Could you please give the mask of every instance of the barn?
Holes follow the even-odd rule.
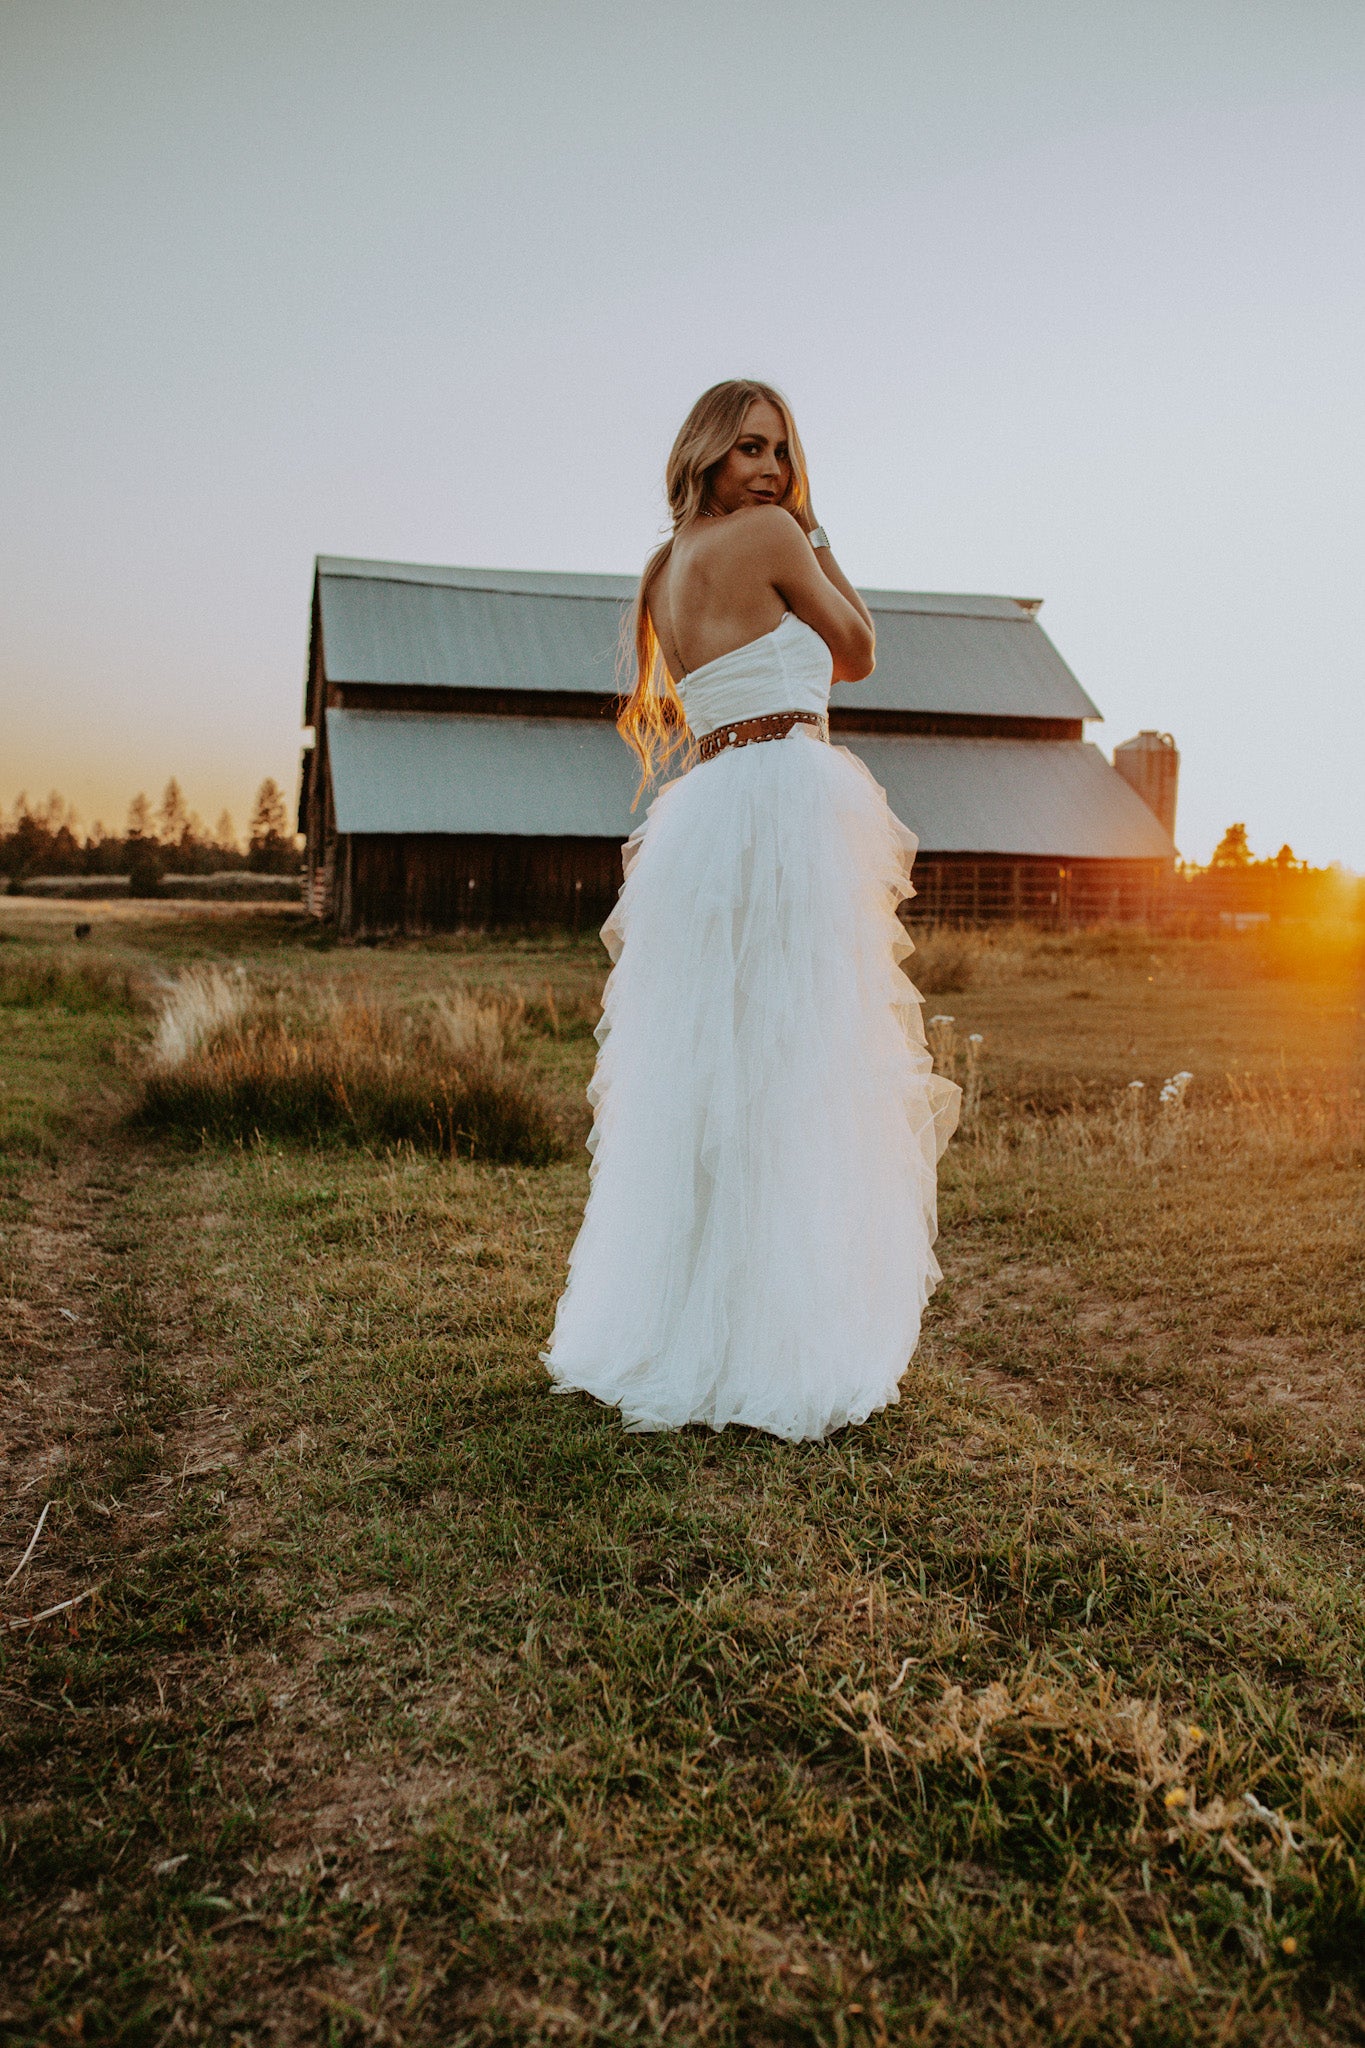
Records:
[[[621,882],[621,845],[643,816],[631,809],[638,769],[613,727],[622,614],[634,594],[634,579],[317,558],[304,717],[313,739],[304,756],[300,812],[310,909],[349,939],[521,922],[601,923]],[[920,841],[913,916],[959,923],[1022,919],[1061,924],[1149,917],[1169,881],[1175,858],[1173,756],[1168,738],[1156,782],[1142,741],[1119,750],[1117,769],[1083,733],[1099,712],[1038,624],[1039,600],[867,590],[879,647],[874,675],[834,691],[831,734],[861,757]]]

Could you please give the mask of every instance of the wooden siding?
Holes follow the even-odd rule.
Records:
[[[358,939],[512,923],[551,922],[577,929],[602,924],[615,902],[622,876],[622,842],[614,838],[561,838],[504,835],[354,834],[340,837],[332,907],[340,934]]]
[[[360,683],[328,683],[327,703],[340,709],[463,713],[469,715],[529,716],[595,720],[615,718],[619,701],[615,696],[575,691],[528,690],[434,685],[400,685]]]
[[[332,915],[341,936],[360,939],[510,924],[551,923],[583,930],[601,925],[615,903],[621,879],[621,843],[614,839],[463,835],[342,835],[336,842],[335,865],[320,862],[310,904],[319,915]],[[902,907],[909,922],[960,925],[1019,922],[1062,928],[1101,922],[1156,922],[1170,910],[1170,866],[1154,861],[1058,860],[926,853],[914,865],[915,896]]]
[[[1011,738],[1039,741],[1082,741],[1084,734],[1081,719],[1047,719],[995,714],[966,714],[891,710],[843,705],[835,698],[831,700],[829,719],[831,734],[896,734],[984,739]]]

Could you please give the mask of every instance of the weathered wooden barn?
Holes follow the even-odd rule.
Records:
[[[432,567],[320,557],[316,566],[305,718],[315,741],[305,754],[300,803],[310,908],[348,938],[544,919],[586,926],[606,917],[620,884],[622,843],[644,815],[631,812],[637,765],[613,728],[621,616],[634,591],[633,578]],[[1149,915],[1172,874],[1174,809],[1164,823],[1083,732],[1099,713],[1037,622],[1038,600],[865,591],[877,628],[878,665],[868,680],[835,688],[830,727],[866,764],[920,841],[913,915],[953,923],[1022,918],[1062,924]]]

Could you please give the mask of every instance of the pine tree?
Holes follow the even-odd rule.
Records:
[[[1214,851],[1210,864],[1213,868],[1240,869],[1250,866],[1253,858],[1248,843],[1247,829],[1245,823],[1238,822],[1228,826]]]
[[[26,793],[21,793],[16,801],[12,831],[8,836],[5,852],[5,871],[17,876],[41,872],[45,864],[44,858],[49,844],[49,836],[41,814],[30,805]]]
[[[267,776],[257,791],[250,822],[248,866],[260,872],[289,872],[295,864],[284,796],[274,779]]]
[[[131,895],[136,896],[151,896],[157,892],[161,871],[161,851],[157,841],[152,808],[146,794],[140,792],[129,806],[125,853]]]
[[[173,776],[168,782],[162,796],[159,812],[159,837],[163,845],[170,847],[178,847],[186,835],[190,822],[186,803],[177,780]]]

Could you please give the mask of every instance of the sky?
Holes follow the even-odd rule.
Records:
[[[1180,850],[1204,860],[1229,821],[1245,820],[1253,848],[1365,868],[1365,658],[1356,617],[1365,525],[1365,8],[1358,0],[681,0],[496,0],[0,0],[0,805],[59,788],[89,820],[121,826],[130,796],[177,775],[197,811],[243,818],[262,775],[294,788],[314,554],[571,571],[635,571],[663,528],[663,461],[698,391],[724,375],[771,378],[789,394],[811,462],[814,505],[847,572],[865,586],[1042,596],[1041,622],[1106,717],[1087,733],[1107,750],[1143,727],[1170,730],[1181,748]]]

